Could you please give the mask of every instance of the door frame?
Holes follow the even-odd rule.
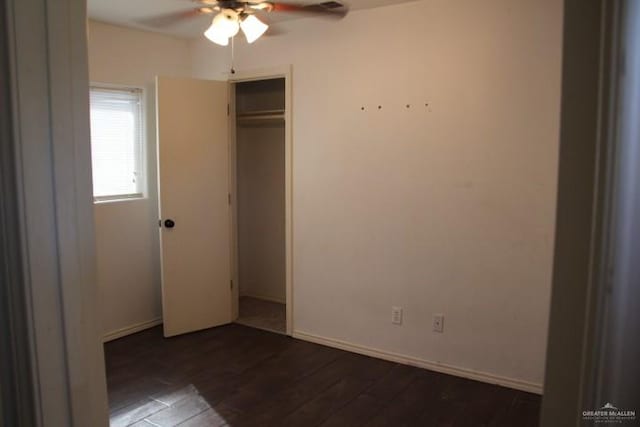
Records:
[[[9,126],[12,156],[2,158],[2,170],[11,180],[2,196],[12,208],[5,224],[12,227],[12,238],[7,247],[10,251],[14,282],[3,290],[13,292],[11,316],[21,323],[0,326],[0,340],[9,327],[20,326],[20,336],[10,344],[23,365],[9,364],[17,373],[29,369],[30,375],[13,377],[21,406],[12,419],[14,426],[88,426],[105,427],[109,424],[104,357],[98,315],[99,291],[96,283],[94,225],[90,151],[88,62],[85,2],[68,0],[10,0],[0,4],[6,14],[0,38],[8,47],[0,59],[2,70],[10,79],[1,100],[5,124]],[[14,409],[0,407],[0,417],[8,414],[1,411]]]
[[[602,405],[601,358],[608,350],[606,336],[608,294],[614,286],[612,256],[616,202],[615,177],[619,167],[615,157],[622,147],[615,128],[624,111],[618,103],[618,90],[625,86],[618,68],[623,50],[624,35],[621,28],[620,12],[627,2],[619,2],[567,0],[564,5],[562,92],[559,163],[553,279],[550,306],[544,389],[541,409],[540,426],[584,425],[583,411],[596,409]]]
[[[285,268],[286,310],[286,335],[292,336],[294,327],[293,310],[293,175],[292,107],[292,65],[287,65],[278,67],[241,71],[229,76],[229,112],[230,124],[229,128],[230,180],[231,190],[230,194],[232,207],[231,212],[232,231],[231,236],[232,278],[234,285],[232,291],[232,316],[234,320],[238,318],[239,290],[239,284],[237,226],[236,145],[235,93],[233,89],[237,83],[278,78],[285,78],[285,217]]]

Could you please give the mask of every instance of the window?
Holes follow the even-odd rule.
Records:
[[[90,96],[91,146],[93,174],[93,192],[95,201],[100,201],[142,197],[144,189],[142,111],[142,89],[90,87]]]

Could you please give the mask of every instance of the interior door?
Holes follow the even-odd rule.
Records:
[[[203,329],[231,322],[231,300],[229,174],[229,149],[227,108],[228,100],[228,87],[226,82],[180,78],[158,77],[156,81],[157,105],[159,200],[161,224],[160,230],[162,274],[162,297],[164,332],[166,337]]]

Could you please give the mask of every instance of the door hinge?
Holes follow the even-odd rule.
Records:
[[[159,227],[162,227],[162,220],[160,219],[159,218],[158,223]]]
[[[230,104],[227,104],[227,115],[230,116]]]
[[[230,280],[230,289],[233,289],[233,280]]]
[[[231,205],[231,195],[232,194],[228,193],[228,204]]]

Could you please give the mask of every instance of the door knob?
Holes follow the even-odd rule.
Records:
[[[173,228],[175,226],[175,222],[171,219],[166,219],[164,222],[164,226],[167,228]]]

